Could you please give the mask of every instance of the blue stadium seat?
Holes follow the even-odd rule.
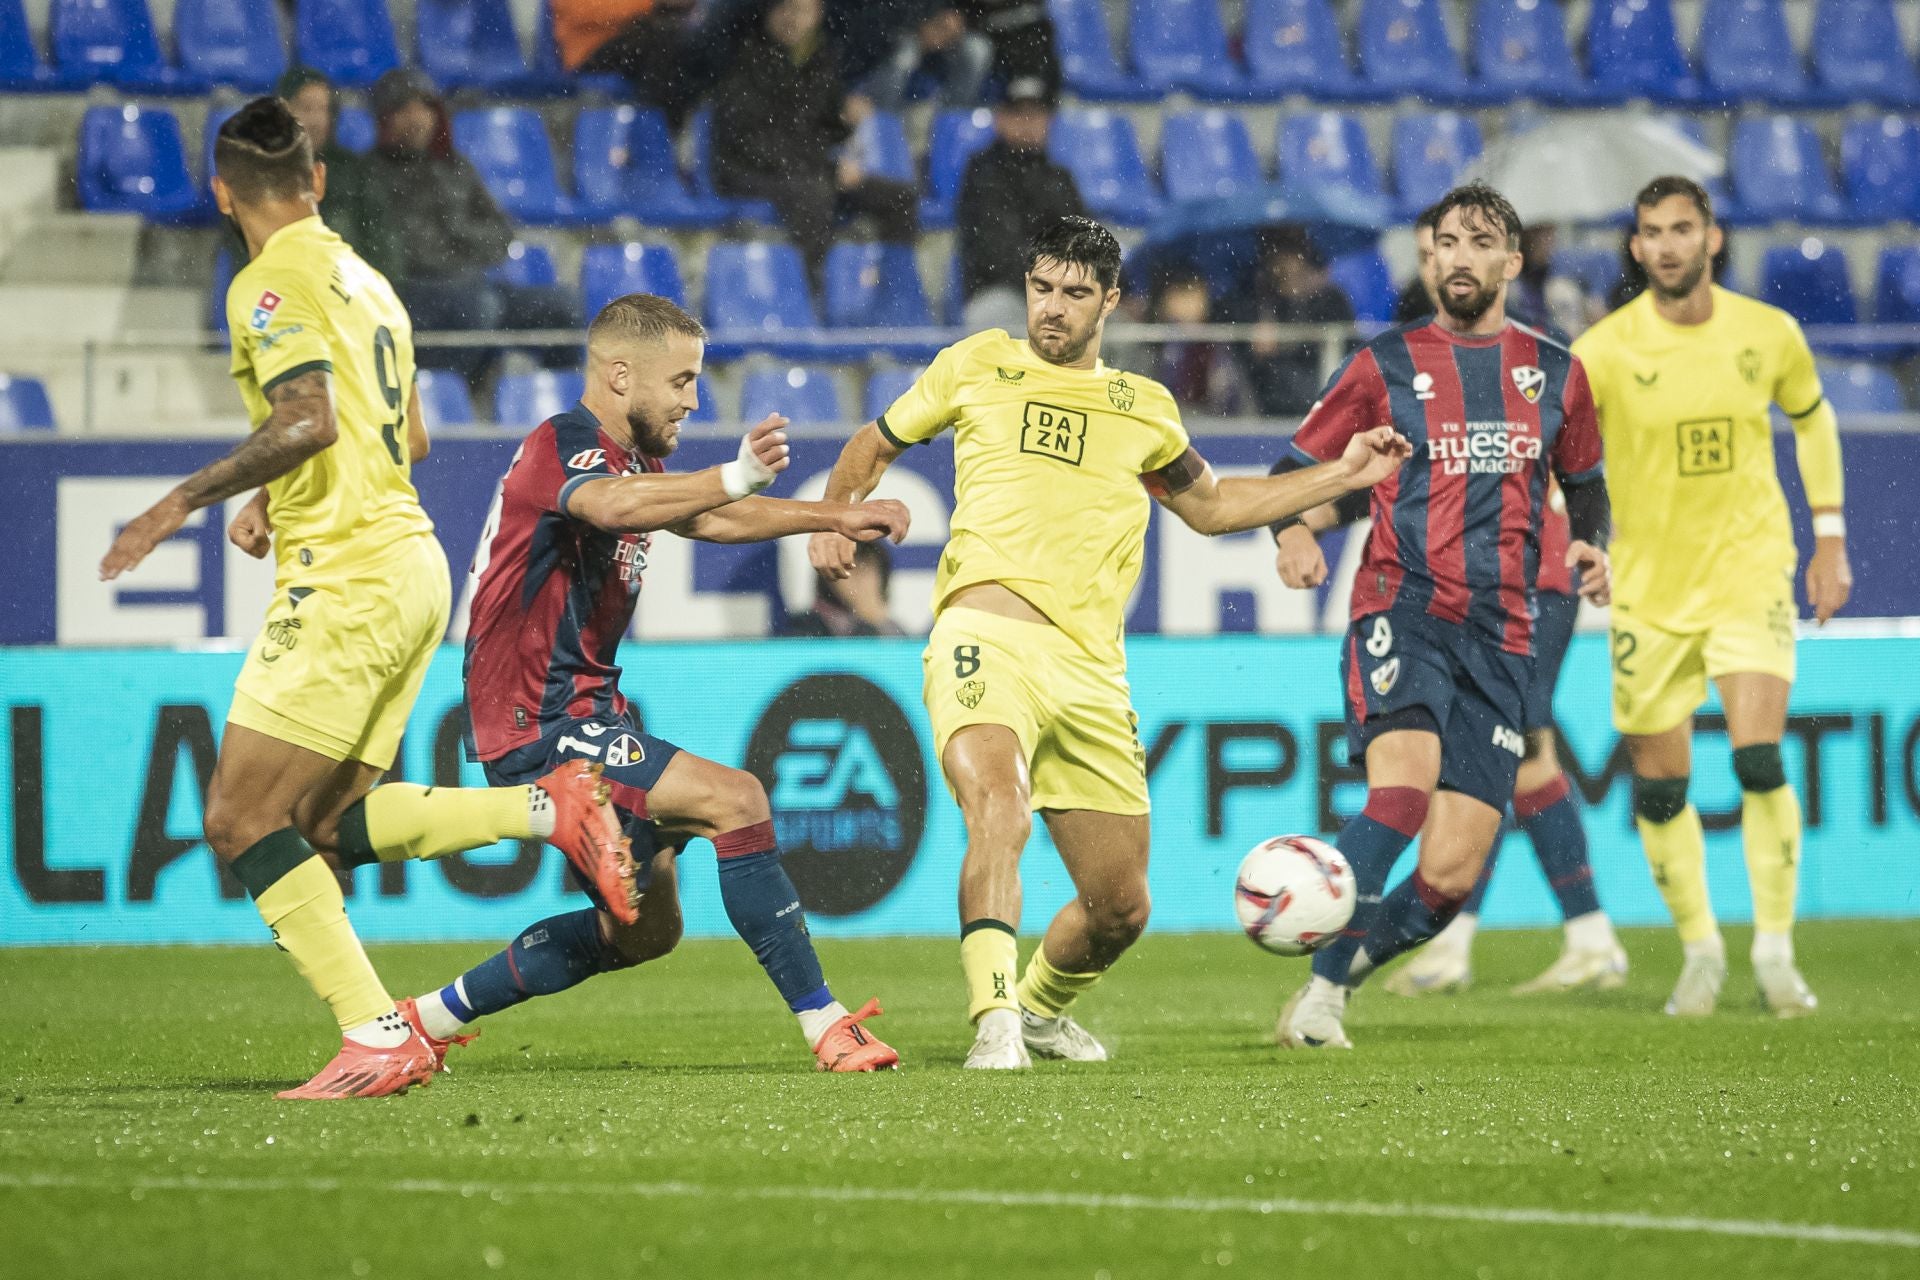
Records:
[[[920,366],[885,367],[874,372],[867,382],[864,390],[862,415],[864,421],[875,421],[902,395],[910,388],[924,370]]]
[[[713,187],[710,163],[711,141],[711,109],[704,107],[692,115],[686,127],[691,160],[692,192],[694,198],[724,211],[721,221],[746,221],[777,225],[779,218],[773,204],[765,200],[729,198],[718,195]]]
[[[648,293],[666,297],[682,307],[686,306],[686,294],[677,258],[670,245],[632,242],[622,245],[593,245],[584,250],[580,273],[583,323],[589,323],[609,301],[631,293]]]
[[[1102,0],[1046,0],[1054,31],[1054,42],[1065,85],[1079,97],[1095,101],[1150,101],[1162,96],[1155,89],[1120,68],[1114,54]]]
[[[416,371],[416,381],[422,412],[430,431],[445,426],[469,426],[474,424],[475,417],[469,389],[465,379],[459,372],[445,369],[422,368]]]
[[[215,149],[219,130],[227,120],[238,111],[240,103],[228,103],[221,105],[209,105],[202,129],[202,141],[200,181],[202,189],[206,192],[206,200],[211,201],[211,179],[215,172]]]
[[[176,0],[172,24],[175,46],[183,71],[211,84],[225,85],[257,93],[270,91],[287,68],[286,42],[274,6],[251,0]]]
[[[587,220],[577,216],[573,200],[560,190],[549,140],[540,113],[528,108],[498,107],[455,113],[452,123],[453,142],[458,151],[474,164],[492,195],[510,217],[520,222],[535,225],[569,224]]]
[[[1858,119],[1847,122],[1841,138],[1841,170],[1853,217],[1864,224],[1920,219],[1920,127],[1902,116],[1890,115],[1877,119]]]
[[[43,92],[59,89],[82,87],[62,78],[47,65],[37,45],[22,0],[0,0],[0,91],[17,92]]]
[[[515,434],[528,432],[548,419],[569,409],[584,394],[584,376],[578,371],[539,370],[529,373],[503,375],[496,384],[494,398],[494,422]]]
[[[1473,56],[1481,84],[1503,96],[1536,98],[1551,102],[1578,103],[1591,99],[1591,87],[1575,62],[1564,27],[1562,7],[1548,0],[1477,0],[1470,26]]]
[[[1570,247],[1555,250],[1552,260],[1552,274],[1576,278],[1590,296],[1603,300],[1607,298],[1620,279],[1623,269],[1620,254],[1617,250],[1601,247]]]
[[[295,43],[297,62],[321,72],[338,87],[367,87],[401,62],[386,0],[298,0]]]
[[[1243,43],[1253,96],[1272,99],[1298,93],[1318,100],[1339,101],[1374,96],[1355,75],[1347,58],[1340,30],[1327,0],[1248,0],[1244,22]]]
[[[83,82],[111,84],[126,89],[168,93],[201,91],[205,83],[170,66],[161,52],[147,0],[53,0],[48,16],[49,38],[55,63],[63,76]]]
[[[601,221],[627,214],[651,225],[671,227],[716,228],[727,222],[732,213],[727,201],[691,195],[678,168],[673,142],[664,115],[653,108],[626,106],[582,110],[576,119],[573,143],[573,166],[580,210]]]
[[[709,344],[708,357],[718,360],[746,351],[764,351],[803,358],[818,347],[804,340],[821,327],[798,251],[788,244],[722,241],[709,248],[704,281],[705,322],[719,340]]]
[[[516,240],[508,246],[503,260],[487,271],[488,278],[502,284],[526,287],[552,286],[558,283],[558,272],[550,251],[546,245]]]
[[[1920,245],[1889,245],[1881,250],[1876,272],[1875,320],[1878,324],[1920,325]]]
[[[44,384],[38,378],[0,374],[0,435],[32,431],[54,431],[57,426]]]
[[[1131,122],[1124,116],[1102,109],[1067,109],[1057,114],[1051,129],[1048,151],[1051,159],[1071,172],[1084,202],[1098,216],[1129,227],[1143,226],[1157,214],[1162,204],[1152,187]]]
[[[1365,128],[1357,117],[1332,110],[1283,117],[1278,140],[1279,180],[1288,186],[1345,190],[1363,198],[1385,201],[1385,194],[1380,174],[1371,151]]]
[[[1685,103],[1700,100],[1701,88],[1681,49],[1669,0],[1593,0],[1586,35],[1587,64],[1594,94],[1615,102],[1641,96],[1665,103]]]
[[[236,271],[231,251],[225,243],[217,251],[208,295],[205,321],[207,332],[225,343],[229,336],[226,308],[227,293]]]
[[[547,0],[541,0],[537,12],[532,64],[532,80],[543,92],[566,94],[575,90],[617,97],[630,95],[632,87],[622,76],[598,73],[582,74],[567,72],[561,63],[553,33],[551,7]]]
[[[443,89],[475,88],[496,92],[517,92],[529,88],[529,71],[506,0],[414,0],[415,62]]]
[[[1711,98],[1728,102],[1754,101],[1793,105],[1804,104],[1819,96],[1812,92],[1803,60],[1791,41],[1780,0],[1707,0],[1697,43],[1702,74]]]
[[[1784,115],[1741,119],[1736,125],[1730,149],[1729,168],[1737,210],[1729,211],[1729,220],[1764,222],[1786,220],[1817,223],[1842,222],[1845,211],[1822,150],[1819,137],[1809,123]]]
[[[1804,325],[1850,325],[1857,322],[1857,310],[1845,253],[1840,247],[1810,236],[1797,244],[1773,246],[1766,250],[1762,262],[1758,295],[1766,302],[1786,310]],[[1843,351],[1843,344],[1814,342],[1816,352]]]
[[[891,112],[875,111],[862,121],[846,144],[862,171],[870,176],[910,184],[919,181],[914,158],[901,117]]]
[[[823,297],[826,324],[833,328],[896,329],[931,328],[935,323],[911,244],[836,243],[829,251],[824,270]],[[885,351],[904,359],[930,360],[942,343],[900,341],[867,344],[869,348]]]
[[[1130,0],[1129,41],[1133,65],[1146,82],[1163,93],[1184,90],[1206,100],[1231,101],[1247,97],[1248,83],[1232,62],[1217,0]]]
[[[944,111],[935,115],[931,124],[926,161],[926,175],[919,219],[924,228],[942,230],[951,227],[959,188],[967,165],[975,153],[989,144],[994,136],[991,111],[982,108],[969,111]]]
[[[823,424],[841,424],[845,421],[832,371],[821,366],[797,366],[754,369],[743,378],[739,422],[747,424],[758,423],[771,414],[779,413],[794,423]]]
[[[1333,283],[1347,295],[1359,322],[1390,323],[1399,292],[1387,263],[1377,250],[1364,250],[1335,257],[1327,266]]]
[[[1844,419],[1851,415],[1901,414],[1906,411],[1899,382],[1893,372],[1883,364],[1865,360],[1823,360],[1817,361],[1823,391],[1833,410]]]
[[[1471,118],[1453,112],[1400,114],[1395,117],[1391,141],[1394,180],[1400,216],[1409,220],[1436,201],[1459,181],[1467,165],[1483,153],[1483,138],[1479,125]]]
[[[1241,116],[1227,111],[1211,110],[1165,116],[1161,127],[1161,171],[1168,199],[1177,202],[1207,200],[1251,193],[1266,183],[1260,162]]]
[[[1812,60],[1817,80],[1826,89],[1853,99],[1863,99],[1894,107],[1920,106],[1920,77],[1906,52],[1891,0],[1821,0],[1815,16],[1811,45]]]
[[[371,150],[375,142],[377,127],[370,111],[364,107],[342,106],[338,111],[335,122],[336,141],[345,149],[362,154]]]
[[[159,109],[146,110],[130,105],[90,107],[82,119],[76,165],[76,179],[81,207],[92,211],[139,213],[151,221],[174,224],[203,217],[202,198],[188,170],[179,124],[172,112]]]
[[[1456,102],[1485,101],[1485,95],[1466,77],[1443,18],[1439,0],[1362,0],[1356,35],[1361,74],[1366,81],[1384,94],[1417,97],[1427,101]]]

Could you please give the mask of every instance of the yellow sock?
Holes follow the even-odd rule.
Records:
[[[291,827],[263,838],[234,861],[232,871],[252,895],[261,916],[315,993],[330,1006],[343,1032],[391,1013],[395,1004],[372,967],[346,915],[342,893],[332,870]]]
[[[988,1011],[998,1009],[1018,1011],[1013,992],[1017,967],[1017,943],[1012,927],[1000,921],[983,918],[969,923],[962,929],[961,958],[969,993],[968,1018],[976,1022]]]
[[[1797,874],[1802,834],[1801,811],[1796,792],[1788,785],[1766,792],[1743,792],[1742,833],[1754,910],[1755,930],[1762,933],[1789,933],[1794,920],[1797,891]]]
[[[1697,810],[1690,804],[1671,821],[1657,825],[1644,818],[1635,818],[1655,881],[1671,913],[1682,943],[1702,941],[1717,934],[1717,924],[1710,904],[1705,869],[1704,833]]]
[[[340,834],[341,856],[345,865],[437,858],[489,845],[504,839],[523,839],[543,834],[532,829],[531,786],[492,788],[444,788],[392,782],[375,788],[342,818]]]
[[[1068,973],[1055,968],[1047,958],[1042,944],[1031,956],[1017,987],[1017,995],[1021,1006],[1041,1016],[1051,1018],[1058,1017],[1081,995],[1103,976],[1102,972]]]

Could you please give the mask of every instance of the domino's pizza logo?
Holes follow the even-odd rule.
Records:
[[[264,333],[269,327],[282,299],[277,293],[269,290],[263,292],[253,309],[250,321],[250,327],[253,331]]]

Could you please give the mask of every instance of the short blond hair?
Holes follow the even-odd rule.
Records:
[[[658,295],[635,293],[619,297],[606,304],[595,317],[588,329],[587,342],[589,349],[606,344],[653,343],[664,342],[670,334],[681,334],[704,342],[708,334],[702,324],[674,302]]]

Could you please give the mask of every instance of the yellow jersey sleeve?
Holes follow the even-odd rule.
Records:
[[[1784,332],[1782,336],[1779,368],[1772,399],[1791,419],[1803,417],[1812,411],[1824,397],[1814,358],[1800,325],[1790,314],[1778,313]]]
[[[1796,459],[1809,505],[1815,509],[1838,508],[1844,504],[1844,478],[1837,417],[1825,397],[1814,358],[1798,322],[1788,314],[1780,315],[1784,327],[1783,346],[1773,400],[1788,416],[1795,434]]]
[[[1157,437],[1156,448],[1149,458],[1144,472],[1150,473],[1157,472],[1178,460],[1190,446],[1190,439],[1182,420],[1177,401],[1169,393],[1155,398],[1160,402],[1154,406],[1152,416],[1146,420]]]
[[[229,287],[227,314],[232,346],[232,372],[237,375],[251,374],[263,397],[284,381],[312,371],[333,371],[329,321],[311,295],[308,284],[290,271],[264,271],[255,269]]]
[[[957,345],[944,348],[920,376],[876,421],[877,427],[890,442],[902,448],[927,442],[954,423],[958,411],[956,407],[961,358]]]

